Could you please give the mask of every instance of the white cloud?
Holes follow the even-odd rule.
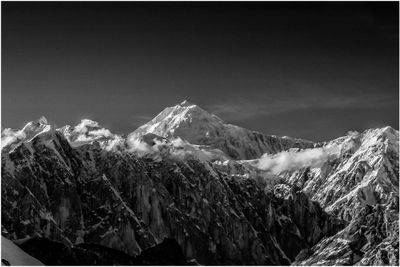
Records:
[[[88,128],[86,127],[99,127],[99,126],[98,122],[93,121],[88,119],[83,119],[79,124],[74,127],[74,131],[78,133],[84,133],[88,132]]]
[[[116,150],[120,148],[122,149],[126,149],[122,146],[124,146],[124,142],[125,140],[121,137],[117,135],[114,135],[112,139],[107,142],[105,146],[105,149],[109,151],[114,150]]]
[[[83,134],[79,134],[81,135],[78,135],[76,139],[75,138],[74,142],[88,142],[93,141],[93,138],[91,137],[89,137]]]
[[[347,135],[350,136],[355,137],[359,135],[360,133],[357,131],[348,131]]]
[[[218,155],[202,149],[195,145],[193,145],[179,137],[175,138],[167,139],[160,138],[156,136],[150,142],[146,142],[140,137],[132,137],[127,139],[128,152],[134,153],[142,157],[144,156],[151,157],[156,160],[160,160],[164,157],[167,157],[180,160],[184,160],[188,158],[194,158],[203,161],[209,161],[213,159],[218,156]]]
[[[328,146],[319,148],[307,149],[299,151],[285,151],[278,153],[274,155],[264,154],[259,160],[257,167],[263,170],[266,170],[275,174],[277,174],[287,170],[291,170],[300,169],[306,167],[317,167],[322,166],[322,164],[332,157],[338,157],[340,154],[341,146],[337,145]]]
[[[10,129],[11,128],[7,128],[3,130],[1,134],[1,148],[2,148],[8,145],[26,137],[26,135],[24,131],[22,130],[18,130],[18,131]]]
[[[90,130],[88,134],[94,136],[111,137],[112,135],[112,134],[108,129],[102,128],[100,129],[91,131]]]
[[[128,148],[128,152],[132,152],[137,154],[140,156],[144,156],[153,152],[154,152],[154,148],[145,142],[136,138],[128,138],[127,141]]]

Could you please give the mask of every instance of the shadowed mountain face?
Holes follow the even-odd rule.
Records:
[[[179,245],[174,239],[165,239],[160,243],[142,252],[140,256],[134,257],[120,251],[96,244],[81,244],[71,247],[59,242],[53,241],[46,238],[34,237],[18,242],[18,244],[23,250],[39,259],[46,265],[189,265],[185,258]]]
[[[274,154],[288,149],[291,153],[331,145],[295,139],[264,135],[225,123],[217,117],[194,105],[185,102],[173,107],[167,108],[154,119],[125,138],[112,133],[95,122],[84,119],[78,126],[55,129],[44,119],[30,123],[19,131],[7,129],[2,132],[2,234],[12,240],[17,240],[22,249],[46,264],[90,265],[135,264],[145,265],[216,264],[278,265],[299,264],[313,264],[398,263],[398,219],[398,154],[398,131],[391,128],[369,130],[361,134],[340,138],[331,142],[342,148],[337,157],[327,159],[322,165],[286,170],[275,173],[257,166],[258,159],[263,153]]]

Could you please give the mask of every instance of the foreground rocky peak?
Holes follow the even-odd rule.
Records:
[[[283,172],[281,176],[286,177],[287,181],[300,187],[329,211],[341,216],[350,221],[353,212],[357,211],[356,203],[365,205],[368,204],[372,205],[383,201],[387,202],[391,193],[398,194],[398,174],[399,166],[398,162],[399,148],[399,132],[391,127],[385,127],[383,128],[371,129],[367,130],[362,133],[353,133],[347,136],[336,139],[328,143],[328,145],[340,145],[341,149],[340,156],[324,163],[320,168],[307,168],[299,170]]]
[[[51,139],[51,137],[54,133],[54,127],[50,125],[45,117],[42,117],[37,120],[31,121],[26,124],[22,129],[18,130],[7,128],[2,131],[1,136],[1,145],[2,151],[6,150],[9,151],[25,141],[29,143],[31,141],[36,137],[40,137],[46,139]]]
[[[344,230],[332,237],[324,240],[310,250],[305,251],[298,258],[295,264],[308,265],[352,265],[357,263],[363,265],[398,265],[399,197],[399,132],[391,127],[366,130],[362,133],[355,133],[329,142],[342,145],[341,157],[327,162],[320,168],[309,168],[281,174],[289,183],[294,184],[314,200],[321,204],[327,212],[350,223]]]

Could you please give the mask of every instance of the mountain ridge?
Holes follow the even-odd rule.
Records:
[[[126,138],[112,133],[93,120],[83,120],[76,126],[66,126],[56,129],[44,119],[30,122],[20,130],[2,130],[2,235],[11,240],[37,235],[59,242],[70,248],[89,242],[117,250],[132,256],[140,255],[166,238],[172,238],[176,241],[188,261],[193,260],[201,264],[267,264],[271,265],[306,264],[349,264],[398,263],[398,198],[398,131],[390,127],[366,130],[362,133],[353,132],[326,143],[296,143],[296,139],[285,140],[275,137],[257,139],[248,129],[220,131],[228,124],[186,101],[174,107],[167,108],[142,128]],[[303,156],[302,152],[319,156],[316,152],[331,146],[338,146],[338,152],[318,165],[303,165],[276,173],[260,168],[257,163],[262,155],[273,156],[286,155]],[[178,133],[187,131],[186,136],[199,128],[185,122],[200,122],[205,118],[202,132],[191,142]],[[214,142],[205,142],[203,138],[210,129],[205,126],[210,122],[215,132],[208,137]],[[230,146],[217,140],[233,138]],[[358,233],[357,227],[364,230]]]

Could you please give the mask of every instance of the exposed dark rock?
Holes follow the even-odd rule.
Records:
[[[135,258],[135,264],[138,265],[191,265],[186,259],[182,252],[182,250],[178,243],[173,239],[164,239],[163,242],[142,252],[142,253]]]
[[[45,238],[34,237],[20,242],[19,246],[25,251],[42,262],[47,265],[189,265],[184,256],[180,247],[174,239],[166,239],[159,244],[144,251],[136,257],[131,256],[123,252],[95,244],[81,244],[76,246],[70,247],[58,242]]]
[[[398,233],[398,216],[394,217],[393,215],[398,214],[398,210],[383,209],[385,208],[380,204],[373,206],[367,206],[361,209],[347,227],[342,231],[331,237],[325,239],[312,248],[314,252],[309,258],[298,256],[293,264],[296,265],[382,265],[398,265],[399,242]]]
[[[10,266],[10,264],[7,260],[3,259],[2,260],[1,259],[2,265],[9,266]]]

